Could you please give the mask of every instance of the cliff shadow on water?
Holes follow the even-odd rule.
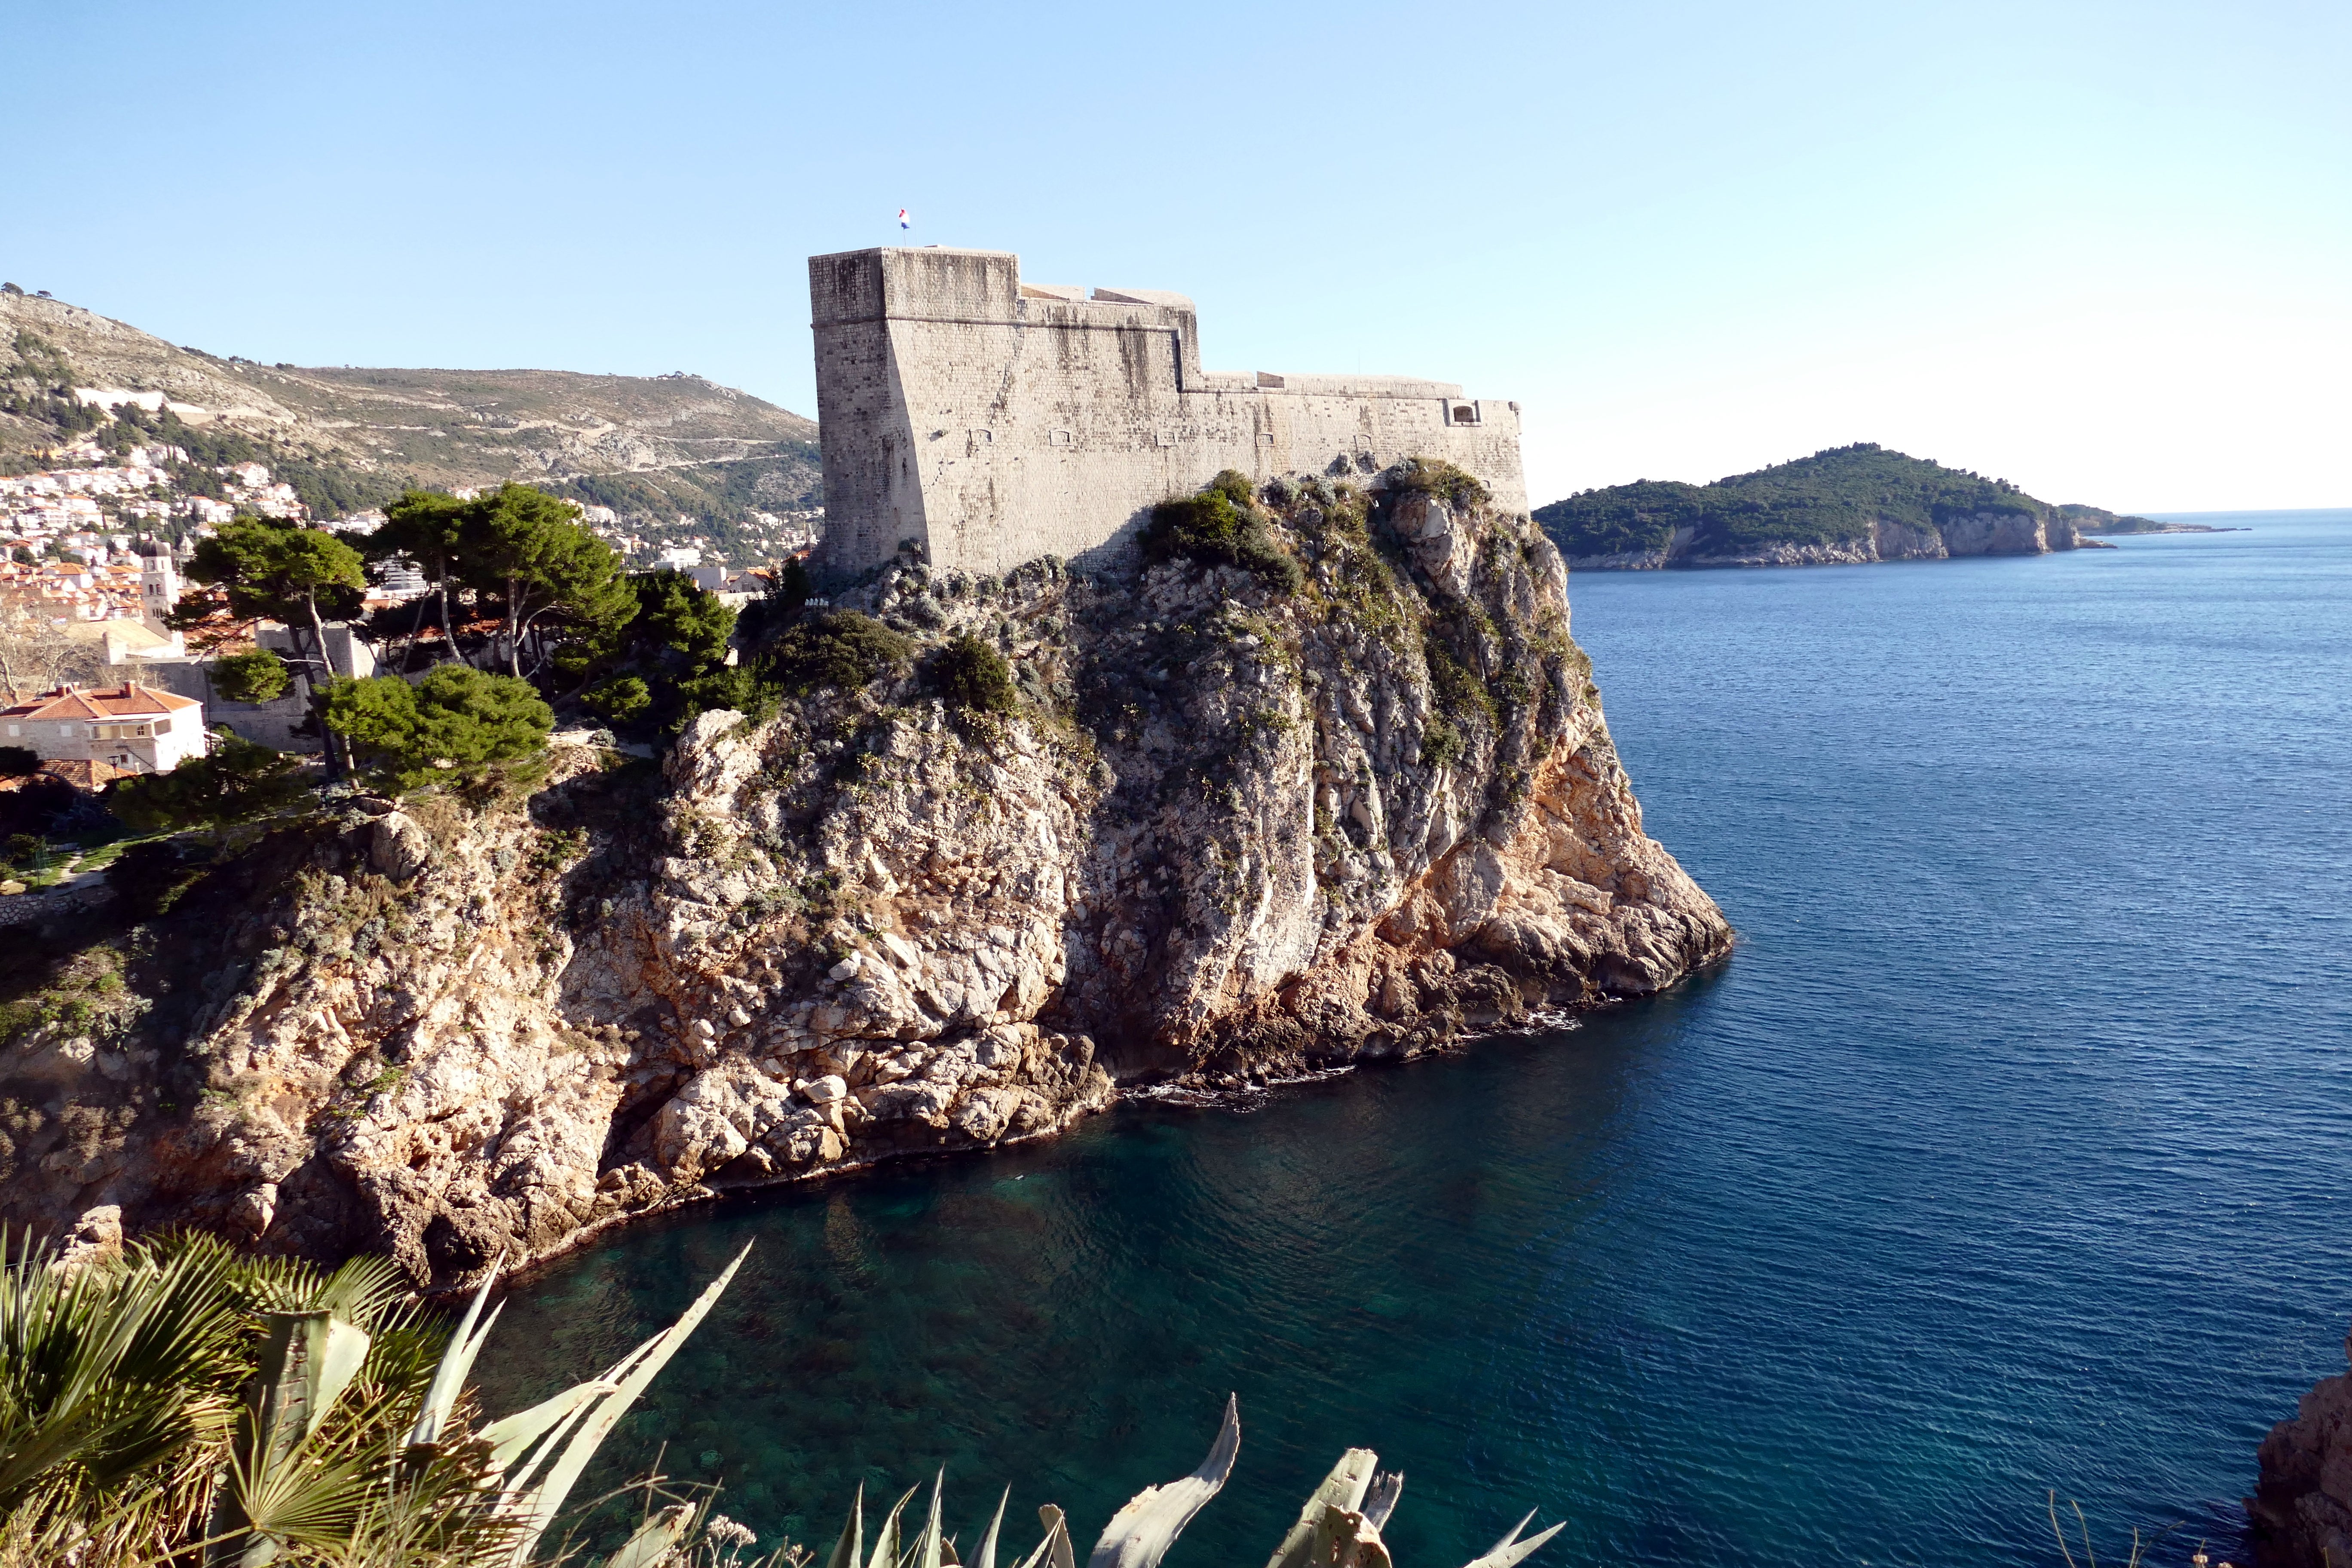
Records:
[[[1561,557],[1528,516],[1497,510],[1475,479],[1437,463],[1404,463],[1360,489],[1319,480],[1216,489],[1161,510],[1134,571],[1078,578],[1049,557],[995,580],[895,562],[829,608],[766,626],[744,709],[696,715],[659,764],[576,743],[503,788],[341,799],[300,817],[181,842],[117,907],[24,945],[11,961],[0,1131],[5,1217],[46,1230],[193,1224],[311,1258],[386,1250],[425,1289],[455,1288],[492,1261],[545,1258],[605,1226],[724,1191],[922,1152],[1050,1135],[1134,1084],[1210,1087],[1421,1054],[1551,1011],[1656,992],[1730,947],[1721,912],[1643,830],[1569,618]]]

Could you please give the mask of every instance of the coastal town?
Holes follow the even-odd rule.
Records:
[[[0,477],[0,744],[22,764],[0,772],[0,816],[8,830],[46,841],[81,808],[53,794],[41,822],[26,789],[66,787],[91,802],[118,778],[166,772],[228,736],[282,752],[316,753],[322,743],[312,711],[317,682],[302,665],[297,636],[271,621],[192,642],[174,618],[198,545],[237,516],[274,519],[335,533],[358,548],[387,521],[380,508],[317,519],[294,489],[257,460],[196,468],[176,446],[144,445],[108,449],[87,438],[47,454],[44,466]],[[662,530],[604,506],[580,506],[580,521],[636,571],[675,571],[738,610],[769,590],[782,562],[806,556],[823,526],[820,511],[757,518],[782,552],[751,566],[730,564],[687,516]],[[327,629],[323,676],[364,679],[377,671],[376,616],[428,593],[429,582],[413,563],[395,556],[373,560],[357,615]],[[299,672],[280,695],[259,702],[230,700],[213,679],[220,660],[258,649],[293,657]],[[24,867],[0,872],[0,894],[25,890]],[[456,499],[477,500],[478,489],[456,488]]]

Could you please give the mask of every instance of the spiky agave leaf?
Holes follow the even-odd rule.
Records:
[[[863,1482],[861,1479],[854,1493],[852,1508],[842,1532],[827,1560],[826,1568],[857,1568],[863,1554],[863,1534],[862,1504]]]
[[[504,1260],[502,1252],[482,1280],[456,1331],[451,1336],[416,1421],[405,1440],[411,1447],[436,1443],[461,1394],[466,1379],[504,1303],[476,1331],[476,1324]]]
[[[1000,1501],[977,1552],[971,1564],[971,1568],[995,1568],[995,1557],[1002,1522],[1009,1499],[1009,1487],[1001,1494]]]
[[[664,1509],[645,1521],[620,1549],[605,1559],[601,1568],[659,1568],[675,1548],[698,1511],[692,1504],[677,1504]]]
[[[613,1391],[584,1404],[577,1423],[561,1422],[545,1444],[551,1451],[560,1438],[563,1448],[541,1479],[527,1489],[511,1485],[501,1501],[501,1510],[516,1520],[517,1536],[512,1563],[521,1568],[604,1437],[704,1318],[740,1268],[751,1247],[749,1243],[675,1323],[640,1346],[604,1380],[616,1384]]]
[[[941,1498],[943,1468],[936,1473],[926,1522],[912,1555],[912,1568],[942,1568],[943,1562],[953,1555],[945,1552],[942,1537]]]
[[[1063,1510],[1055,1505],[1045,1504],[1038,1509],[1039,1520],[1046,1533],[1038,1546],[1021,1564],[1023,1568],[1076,1568],[1074,1550],[1067,1530],[1066,1518]]]
[[[323,1310],[266,1313],[266,1336],[255,1378],[249,1388],[226,1482],[217,1489],[208,1527],[207,1563],[260,1568],[276,1560],[288,1542],[329,1536],[356,1510],[358,1464],[346,1457],[329,1459],[301,1452],[360,1370],[371,1342],[365,1331]]]
[[[877,1532],[866,1568],[899,1568],[900,1550],[899,1523],[904,1509],[919,1488],[910,1488],[898,1501]]]
[[[1384,1528],[1399,1500],[1405,1479],[1402,1472],[1377,1472],[1362,1502],[1361,1511],[1366,1521],[1376,1530]]]
[[[488,1468],[502,1474],[521,1454],[556,1425],[582,1410],[593,1399],[615,1391],[617,1384],[599,1379],[578,1384],[530,1408],[490,1424],[473,1435],[489,1447]]]
[[[1328,1506],[1352,1512],[1360,1509],[1377,1467],[1377,1454],[1370,1450],[1352,1448],[1345,1451],[1337,1465],[1303,1506],[1300,1515],[1269,1559],[1267,1568],[1305,1568],[1311,1559],[1315,1538]]]
[[[1466,1568],[1513,1568],[1565,1528],[1564,1521],[1524,1540],[1519,1540],[1519,1533],[1535,1516],[1534,1510],[1530,1511],[1486,1552],[1473,1561]]]
[[[1088,1568],[1155,1568],[1188,1522],[1219,1492],[1233,1470],[1240,1439],[1236,1395],[1230,1394],[1220,1430],[1202,1465],[1185,1478],[1139,1492],[1114,1516],[1090,1554]]]
[[[1327,1504],[1310,1543],[1309,1561],[1319,1568],[1391,1568],[1391,1561],[1378,1525],[1370,1521],[1364,1513]]]

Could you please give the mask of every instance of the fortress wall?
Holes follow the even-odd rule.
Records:
[[[1200,370],[1196,313],[1184,297],[1142,290],[1023,289],[1014,256],[923,248],[868,251],[811,259],[827,521],[824,563],[845,574],[870,570],[911,539],[940,567],[999,573],[1046,552],[1086,562],[1124,549],[1155,501],[1192,492],[1228,467],[1257,479],[1327,471],[1338,461],[1363,472],[1412,455],[1444,458],[1481,476],[1511,510],[1526,510],[1516,404],[1464,398],[1458,385],[1399,377],[1280,376]]]

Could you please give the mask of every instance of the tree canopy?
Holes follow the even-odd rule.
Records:
[[[338,537],[284,520],[238,516],[199,543],[186,571],[189,581],[209,591],[187,595],[168,617],[173,627],[229,635],[259,620],[276,620],[298,630],[307,627],[315,640],[312,654],[324,670],[324,619],[349,620],[360,613],[367,583],[361,553]]]
[[[349,745],[356,766],[393,790],[412,790],[446,773],[476,777],[491,763],[525,758],[541,750],[553,722],[552,712],[529,682],[514,677],[489,674],[461,664],[437,666],[414,685],[395,676],[339,681],[327,693],[324,721]]]
[[[115,816],[136,830],[162,831],[248,819],[287,807],[301,795],[304,785],[299,775],[299,759],[222,732],[206,756],[184,758],[173,771],[121,778],[109,786],[105,802]]]
[[[638,601],[623,578],[620,556],[579,521],[579,507],[530,486],[509,483],[472,499],[411,489],[386,509],[386,521],[366,541],[367,554],[378,563],[401,558],[414,563],[435,587],[443,629],[454,635],[457,623],[453,593],[471,589],[478,609],[494,609],[500,621],[506,662],[510,675],[539,674],[564,644],[605,645],[638,611]],[[590,660],[583,653],[558,668],[575,678]],[[424,605],[411,615],[411,637],[421,630]]]
[[[274,653],[258,647],[222,658],[212,664],[210,671],[214,689],[231,701],[255,704],[270,702],[284,693],[291,677],[286,664]]]
[[[637,613],[637,599],[623,580],[619,555],[578,521],[578,507],[528,486],[509,483],[480,498],[467,509],[461,526],[457,565],[464,579],[478,591],[496,595],[502,605],[509,675],[521,676],[524,642],[559,627],[589,638],[616,631]]]
[[[738,617],[736,610],[679,572],[666,569],[632,575],[625,580],[635,607],[633,615],[597,643],[576,642],[558,662],[577,664],[578,673],[590,683],[583,695],[592,710],[614,723],[675,727],[698,710],[731,705],[742,689],[740,673],[726,664]]]

